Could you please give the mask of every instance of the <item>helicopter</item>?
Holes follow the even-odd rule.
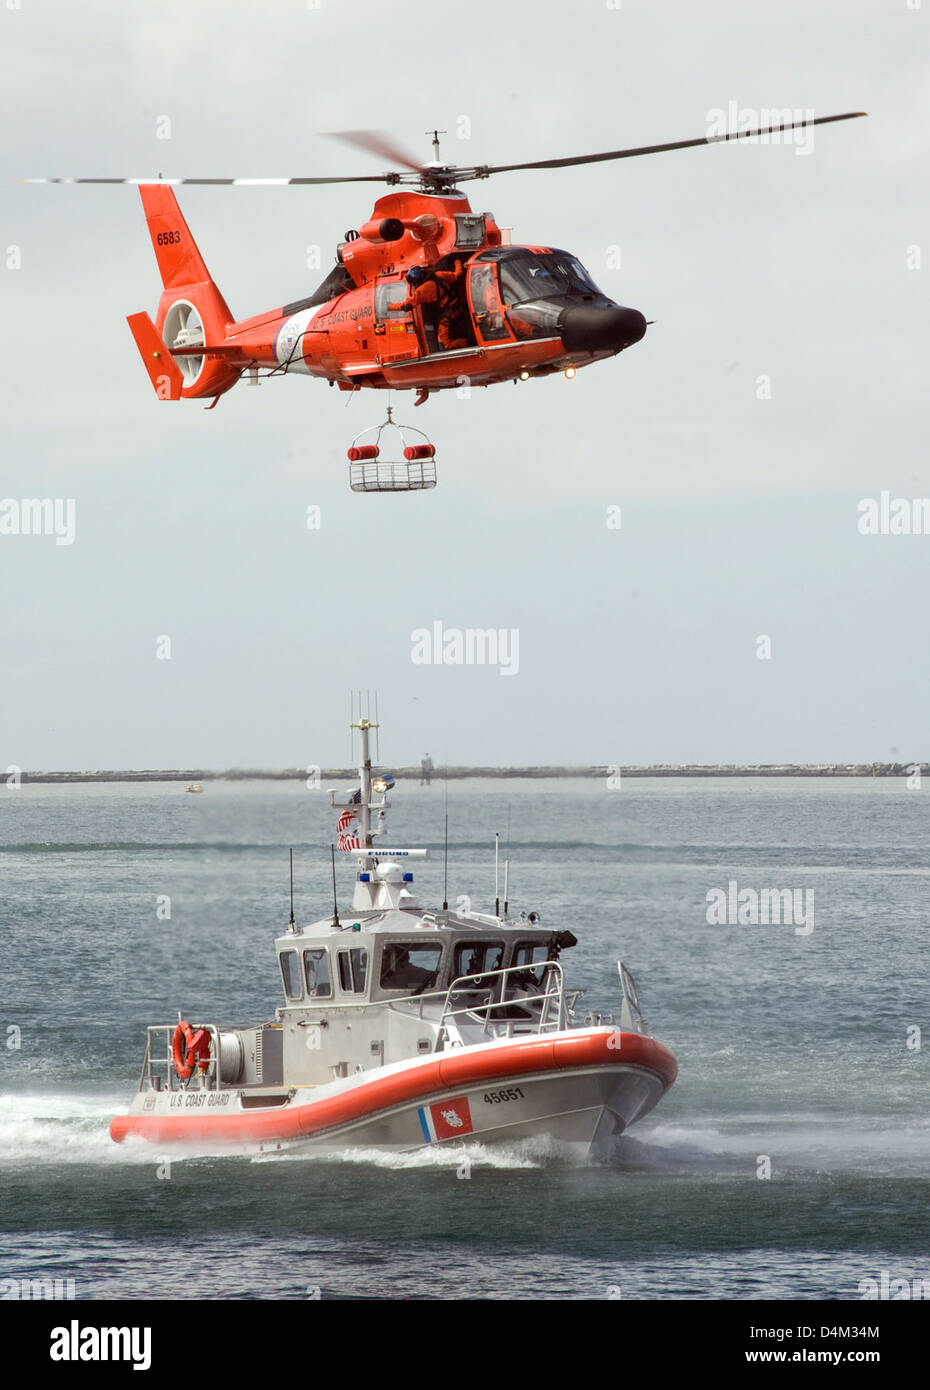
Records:
[[[35,179],[27,182],[137,184],[164,288],[154,321],[143,311],[126,319],[159,400],[210,399],[209,410],[243,377],[301,375],[323,379],[347,393],[367,388],[417,391],[416,406],[440,390],[536,378],[560,372],[573,377],[578,369],[625,351],[644,337],[648,322],[639,310],[617,304],[602,292],[574,254],[542,243],[513,245],[508,231],[489,211],[474,212],[459,185],[509,171],[565,168],[775,134],[800,127],[849,120],[867,113],[852,112],[656,145],[511,164],[462,167],[440,161],[439,130],[432,131],[433,160],[422,164],[384,135],[367,131],[336,132],[335,137],[400,166],[380,174],[339,177],[123,179]],[[177,185],[312,185],[382,181],[392,190],[377,199],[369,220],[347,233],[336,249],[335,264],[314,293],[244,320],[235,320],[198,250],[172,190]]]

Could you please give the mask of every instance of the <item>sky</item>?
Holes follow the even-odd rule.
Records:
[[[861,532],[863,505],[930,496],[927,435],[928,203],[930,0],[783,0],[778,5],[650,0],[383,5],[363,0],[130,4],[0,0],[4,141],[0,151],[3,439],[0,499],[73,499],[74,538],[0,533],[0,769],[341,766],[350,690],[378,690],[385,761],[495,765],[826,762],[926,759],[928,535]],[[454,163],[508,163],[702,136],[731,102],[734,110],[868,111],[868,118],[816,129],[813,148],[732,144],[553,172],[519,171],[465,187],[476,211],[492,211],[518,241],[569,248],[608,295],[654,321],[640,345],[577,374],[434,397],[414,412],[412,392],[393,393],[396,416],[427,431],[437,448],[438,488],[416,496],[359,496],[349,491],[345,450],[359,431],[384,419],[386,392],[341,394],[305,377],[235,387],[213,411],[155,399],[124,318],[157,305],[161,286],[135,188],[23,185],[34,176],[274,176],[378,174],[386,162],[325,137],[330,130],[380,129],[426,160],[433,126]],[[213,276],[238,319],[311,293],[328,269],[345,230],[367,221],[378,184],[315,187],[180,189],[181,207]],[[435,627],[503,632],[507,664],[419,664],[415,633]]]

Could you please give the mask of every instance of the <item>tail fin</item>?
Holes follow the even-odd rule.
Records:
[[[147,313],[143,312],[130,316],[127,320],[153,386],[160,400],[180,400],[184,382],[182,374],[155,328]]]
[[[156,258],[165,289],[172,289],[212,280],[183,216],[172,189],[165,185],[140,185],[139,189]]]
[[[230,388],[239,378],[240,367],[229,361],[225,344],[227,325],[234,320],[228,305],[213,281],[180,210],[173,190],[164,184],[138,186],[164,288],[154,325],[170,352],[175,351],[183,383],[180,393],[187,397],[217,396]],[[217,351],[211,356],[211,346]]]

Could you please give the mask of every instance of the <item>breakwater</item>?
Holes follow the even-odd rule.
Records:
[[[431,781],[473,778],[504,779],[543,779],[628,777],[649,778],[677,777],[681,778],[840,777],[907,777],[919,771],[930,776],[930,764],[877,762],[848,764],[799,764],[723,765],[673,764],[630,766],[615,765],[583,766],[467,766],[433,767]],[[201,769],[94,770],[70,771],[23,771],[20,778],[23,784],[68,784],[75,783],[160,782],[207,783],[212,781],[279,780],[307,780],[309,774],[318,782],[357,780],[357,770],[348,768],[320,769],[230,769],[221,771]],[[420,766],[392,768],[397,779],[420,781],[422,776]]]

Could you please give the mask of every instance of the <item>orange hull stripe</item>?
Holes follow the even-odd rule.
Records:
[[[152,1116],[134,1114],[114,1117],[110,1126],[111,1138],[119,1142],[132,1133],[156,1142],[172,1139],[250,1140],[297,1138],[360,1120],[440,1091],[495,1081],[503,1077],[604,1065],[628,1064],[653,1071],[668,1089],[677,1076],[677,1065],[670,1051],[652,1038],[630,1033],[581,1033],[576,1037],[547,1038],[537,1037],[480,1053],[445,1053],[406,1071],[373,1080],[338,1095],[289,1110],[228,1115],[207,1114]]]

